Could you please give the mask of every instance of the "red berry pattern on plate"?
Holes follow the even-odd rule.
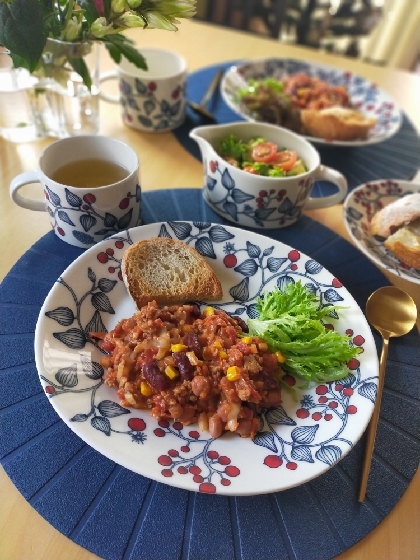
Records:
[[[216,493],[218,484],[229,487],[231,480],[240,475],[240,469],[231,463],[231,459],[227,456],[218,453],[214,439],[200,439],[200,433],[176,421],[171,424],[166,420],[158,421],[159,427],[154,430],[155,436],[162,438],[169,434],[174,435],[183,442],[179,449],[169,449],[166,454],[160,455],[157,460],[158,464],[165,467],[161,472],[162,476],[166,478],[171,477],[176,473],[183,475],[192,475],[192,481],[198,485],[198,491],[205,493]]]

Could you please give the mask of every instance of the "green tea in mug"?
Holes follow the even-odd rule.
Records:
[[[97,158],[86,159],[75,161],[65,164],[57,169],[51,174],[50,178],[58,183],[78,188],[95,188],[116,183],[126,178],[129,173],[124,167],[114,162]]]

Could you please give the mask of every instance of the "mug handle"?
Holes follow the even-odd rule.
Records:
[[[342,202],[346,195],[348,190],[348,184],[346,178],[339,172],[329,167],[321,165],[316,173],[314,177],[315,181],[322,180],[330,181],[338,187],[338,192],[325,197],[313,198],[311,196],[303,208],[307,209],[326,208]]]
[[[44,200],[35,199],[23,196],[18,192],[20,188],[27,184],[40,183],[37,170],[30,170],[15,177],[10,184],[10,195],[13,201],[18,205],[24,208],[36,211],[46,211],[46,205]]]
[[[118,79],[118,75],[116,71],[112,70],[104,73],[99,77],[99,82],[101,83],[115,79]],[[115,96],[111,95],[105,93],[100,90],[99,95],[102,100],[112,103],[117,104],[120,102],[119,96]]]

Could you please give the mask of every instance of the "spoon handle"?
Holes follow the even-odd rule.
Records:
[[[221,78],[223,74],[223,68],[220,68],[213,78],[204,96],[201,101],[200,105],[204,107],[213,95],[220,82]]]
[[[389,344],[389,336],[382,335],[383,339],[383,343],[381,352],[379,368],[379,380],[375,405],[372,417],[369,424],[368,429],[367,439],[362,474],[358,500],[360,502],[364,501],[366,492],[368,479],[371,466],[372,457],[375,443],[377,429],[380,413],[382,394],[384,385],[386,364]]]

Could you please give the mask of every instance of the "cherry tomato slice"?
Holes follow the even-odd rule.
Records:
[[[266,163],[271,161],[276,154],[278,150],[277,144],[270,142],[266,142],[261,142],[255,145],[252,151],[252,157],[254,161],[260,162],[264,162]]]
[[[295,164],[297,160],[297,152],[289,150],[284,150],[276,153],[274,158],[271,161],[272,165],[279,167],[285,171],[290,170]]]

